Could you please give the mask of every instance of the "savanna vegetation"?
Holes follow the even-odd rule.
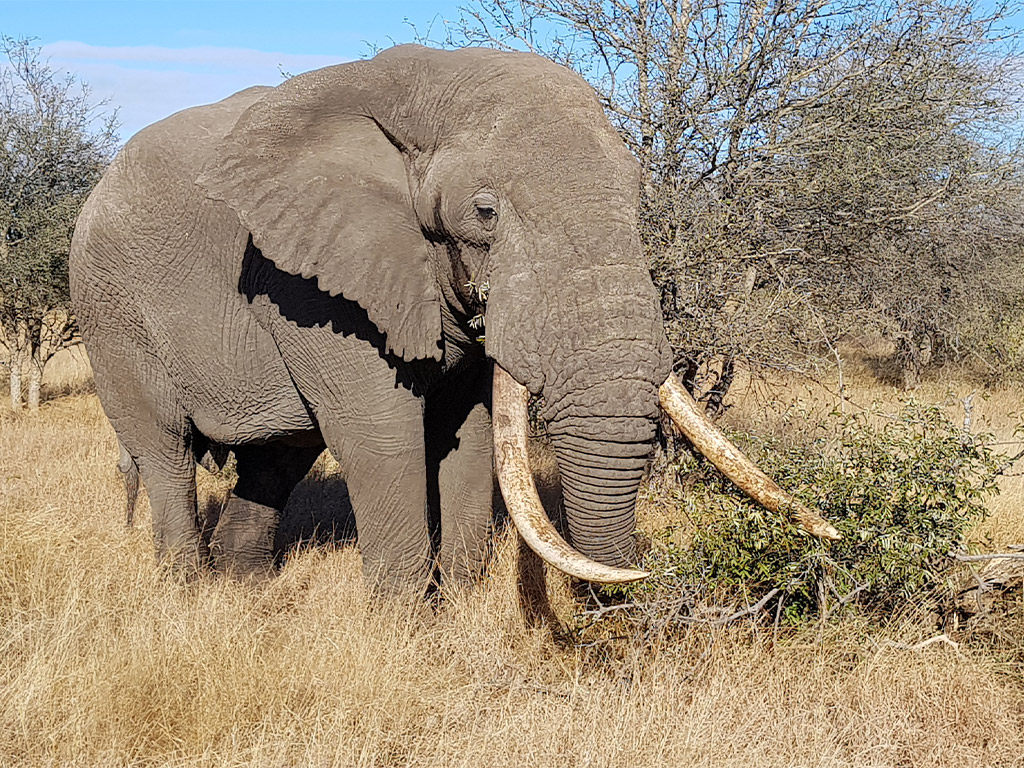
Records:
[[[840,543],[817,542],[750,503],[667,431],[640,495],[639,524],[650,580],[624,589],[595,592],[543,571],[509,531],[500,532],[484,583],[434,604],[370,598],[346,526],[343,480],[325,455],[291,498],[283,526],[281,575],[257,587],[209,577],[185,586],[166,576],[154,560],[144,494],[134,529],[125,530],[115,437],[91,388],[82,347],[57,351],[75,337],[66,302],[66,248],[75,213],[114,148],[114,122],[97,122],[89,95],[49,70],[29,42],[4,39],[9,67],[0,78],[3,204],[0,215],[0,314],[15,409],[0,416],[0,765],[556,765],[873,766],[1024,765],[1024,437],[1024,179],[1021,175],[1021,74],[1008,7],[961,0],[806,0],[750,3],[571,0],[478,0],[441,28],[445,43],[477,42],[536,50],[573,66],[591,81],[644,169],[643,230],[679,371],[710,411],[784,487],[825,513],[845,535]],[[230,467],[216,476],[200,470],[201,508],[215,518],[232,483]],[[532,457],[543,496],[557,500],[557,471],[541,436]],[[32,413],[20,410],[22,370],[29,374]]]

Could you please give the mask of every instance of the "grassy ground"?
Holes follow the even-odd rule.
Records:
[[[124,530],[114,437],[95,396],[81,393],[46,402],[38,414],[0,414],[0,765],[349,766],[885,766],[1024,766],[1024,677],[1018,662],[979,643],[915,645],[938,631],[907,619],[879,629],[852,623],[780,637],[747,624],[693,632],[671,643],[653,646],[573,647],[555,642],[547,629],[526,627],[519,610],[515,545],[505,536],[484,584],[450,598],[437,614],[418,603],[369,600],[360,580],[358,554],[350,547],[309,549],[290,557],[278,578],[256,589],[211,578],[185,588],[162,576],[154,561],[145,503],[135,530]],[[1013,478],[994,507],[990,533],[1002,542],[1024,542],[1021,480]],[[992,417],[993,429],[1007,429],[1021,393],[1006,392],[979,402],[974,418]],[[749,388],[729,417],[739,426],[756,417],[765,394]],[[570,623],[573,608],[564,583],[548,578],[555,612]],[[216,504],[224,487],[202,472],[202,496]],[[790,397],[811,403],[825,394],[789,388]],[[858,390],[858,399],[889,395],[879,387]],[[761,427],[784,429],[785,418],[763,417]],[[76,388],[51,378],[55,391]]]

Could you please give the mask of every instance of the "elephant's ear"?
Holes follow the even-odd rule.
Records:
[[[440,358],[440,306],[436,274],[431,261],[431,251],[415,215],[403,156],[365,106],[367,61],[312,72],[282,84],[247,109],[224,139],[219,152],[197,180],[211,198],[227,202],[251,233],[254,244],[281,270],[317,280],[320,290],[357,302],[385,336],[388,350],[406,359]]]

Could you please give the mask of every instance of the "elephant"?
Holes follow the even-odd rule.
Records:
[[[118,440],[119,453],[117,467],[122,479],[125,493],[125,511],[124,518],[127,527],[131,528],[134,524],[134,519],[140,487],[140,479],[137,464],[124,445]],[[202,435],[195,435],[191,446],[196,463],[212,474],[221,471],[226,463],[229,452],[229,448],[204,440]]]
[[[492,493],[495,471],[512,521],[541,558],[571,575],[600,582],[630,581],[645,575],[635,567],[635,499],[653,445],[660,404],[667,406],[690,439],[764,505],[795,514],[811,532],[832,537],[836,529],[780,490],[702,417],[674,376],[660,309],[638,232],[639,166],[607,118],[593,89],[575,73],[537,55],[476,48],[448,51],[401,45],[369,58],[295,76],[274,87],[252,87],[214,104],[187,109],[142,130],[124,146],[84,205],[75,229],[70,260],[71,293],[105,412],[150,497],[157,554],[190,574],[211,561],[219,571],[244,576],[269,570],[274,531],[289,493],[326,447],[341,466],[348,485],[366,580],[380,589],[428,589],[431,585],[473,581],[485,565],[494,514]],[[555,530],[537,497],[526,458],[526,401],[537,394],[561,474],[567,537]],[[195,462],[209,444],[230,447],[237,459],[237,484],[206,546],[196,516]]]

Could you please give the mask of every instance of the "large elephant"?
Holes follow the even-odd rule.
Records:
[[[686,409],[685,394],[665,384],[671,362],[656,296],[637,235],[639,170],[585,80],[541,57],[479,49],[444,51],[402,45],[369,60],[333,66],[179,113],[141,131],[125,146],[85,205],[74,234],[70,284],[103,406],[150,495],[158,553],[189,569],[211,554],[220,568],[244,573],[269,567],[277,518],[290,492],[326,445],[341,465],[349,487],[366,574],[374,584],[425,586],[431,579],[468,580],[482,568],[492,516],[492,461],[516,526],[545,559],[572,574],[601,581],[634,579],[634,501],[654,436],[660,396]],[[570,546],[557,535],[538,503],[524,459],[526,391],[544,395],[544,412],[561,475]],[[195,454],[209,443],[230,446],[237,456],[238,482],[205,552],[196,515]],[[775,509],[794,504],[720,437],[707,431],[691,438]],[[810,511],[793,506],[812,530],[835,533]]]

